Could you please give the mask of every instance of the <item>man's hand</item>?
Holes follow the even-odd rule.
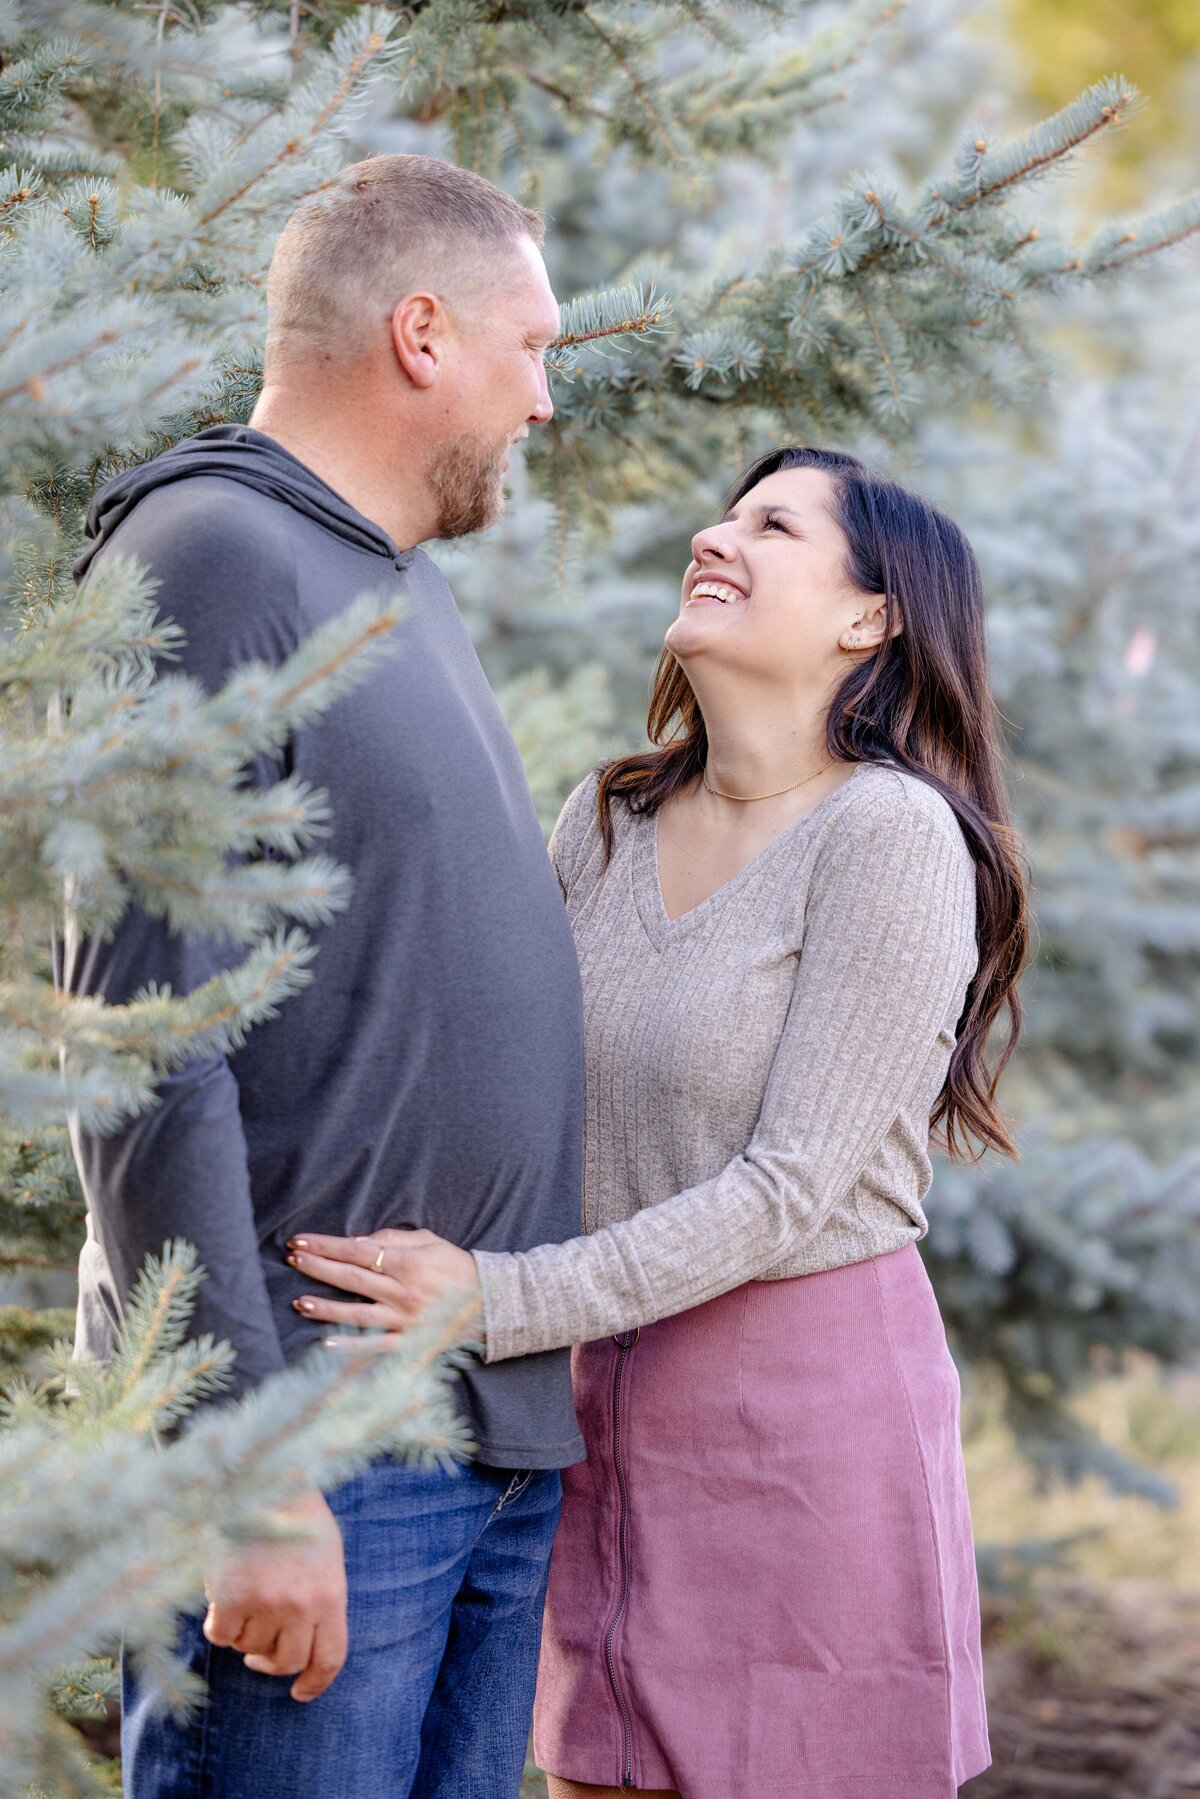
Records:
[[[284,1516],[305,1529],[305,1540],[255,1543],[229,1558],[206,1588],[209,1606],[202,1630],[211,1643],[241,1651],[247,1667],[264,1674],[297,1676],[290,1690],[294,1700],[314,1700],[331,1685],[345,1662],[348,1647],[346,1578],[340,1529],[322,1494],[316,1492],[288,1506]]]

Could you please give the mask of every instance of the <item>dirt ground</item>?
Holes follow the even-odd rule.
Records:
[[[1035,1607],[989,1608],[987,1668],[989,1715],[994,1759],[993,1768],[963,1789],[966,1799],[1181,1799],[1200,1794],[1200,1594],[1181,1594],[1163,1582],[1125,1581],[1106,1589],[1102,1600],[1092,1590],[1068,1585],[1040,1594]]]

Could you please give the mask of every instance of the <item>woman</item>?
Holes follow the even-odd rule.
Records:
[[[297,1263],[314,1278],[368,1297],[371,1306],[313,1297],[297,1303],[313,1317],[400,1330],[437,1291],[479,1293],[488,1361],[573,1343],[573,1382],[588,1460],[568,1470],[547,1603],[534,1741],[554,1799],[646,1792],[704,1799],[773,1793],[793,1799],[943,1799],[988,1764],[976,1581],[959,1433],[957,1376],[915,1241],[924,1234],[931,1129],[958,1155],[969,1141],[1014,1154],[994,1093],[1020,1027],[1016,983],[1027,939],[1026,901],[997,758],[978,567],[963,534],[931,506],[841,454],[793,446],[760,459],[735,487],[720,523],[698,533],[653,690],[649,751],[613,761],[568,800],[551,844],[576,936],[584,985],[588,1087],[583,1238],[517,1255],[469,1254],[428,1233],[377,1232],[367,1243],[308,1237]],[[1008,1040],[989,1066],[988,1033],[1007,1006]]]

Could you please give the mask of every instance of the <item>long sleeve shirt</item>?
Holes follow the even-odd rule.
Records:
[[[943,1085],[977,954],[974,864],[953,811],[935,789],[899,771],[865,765],[706,900],[672,921],[665,910],[658,873],[657,819],[614,804],[614,856],[605,869],[592,776],[568,800],[551,844],[581,960],[587,1077],[583,1236],[511,1255],[478,1254],[489,1361],[618,1333],[700,1304],[747,1281],[781,1279],[849,1264],[896,1249],[924,1235],[931,1111]]]
[[[108,484],[91,510],[92,546],[77,573],[111,549],[138,557],[160,582],[157,604],[187,635],[182,667],[210,690],[250,657],[278,663],[316,627],[366,591],[403,590],[408,613],[396,629],[397,650],[315,723],[295,729],[282,759],[247,771],[260,784],[290,772],[328,795],[332,825],[321,845],[354,879],[349,910],[314,935],[314,979],[229,1057],[196,1057],[161,1083],[157,1105],[110,1136],[73,1132],[90,1218],[80,1270],[78,1351],[105,1358],[143,1258],[177,1235],[195,1244],[205,1271],[193,1327],[233,1343],[238,1384],[244,1388],[300,1356],[324,1330],[291,1305],[312,1284],[284,1262],[287,1238],[300,1231],[366,1235],[381,1227],[428,1227],[466,1248],[523,1249],[578,1229],[582,1116],[582,1022],[578,971],[568,923],[518,755],[441,574],[422,550],[404,551],[266,434],[244,427],[215,427]],[[461,1377],[464,1408],[482,1460],[500,1467],[560,1467],[582,1456],[563,1353],[539,1352],[499,1369],[474,1361]],[[151,981],[187,993],[243,952],[210,939],[186,940],[134,907],[111,939],[78,943],[61,971],[66,986],[120,1003]]]

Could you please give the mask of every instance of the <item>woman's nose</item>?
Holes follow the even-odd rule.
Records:
[[[732,559],[733,551],[728,539],[728,534],[721,526],[712,526],[697,532],[693,538],[691,546],[694,560],[700,562],[705,554],[714,560],[725,561]]]

